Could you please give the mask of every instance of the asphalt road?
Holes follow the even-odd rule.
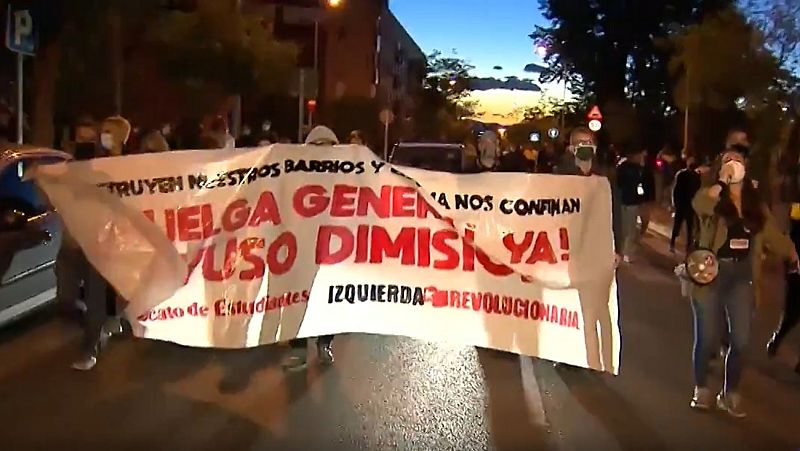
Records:
[[[620,270],[623,351],[621,375],[617,377],[554,367],[547,362],[487,350],[418,342],[398,337],[341,336],[334,343],[337,361],[330,369],[313,366],[306,372],[285,375],[278,363],[286,348],[279,346],[228,352],[182,348],[171,344],[127,339],[113,343],[93,372],[81,373],[68,369],[77,341],[77,331],[44,314],[0,332],[0,450],[316,450],[540,450],[684,450],[800,450],[800,377],[794,376],[792,349],[785,349],[775,362],[767,362],[762,350],[769,328],[777,320],[779,294],[773,290],[765,293],[772,305],[758,315],[751,367],[744,376],[743,391],[751,417],[744,420],[731,420],[720,413],[698,414],[687,408],[690,395],[691,311],[679,292],[663,242],[649,238],[654,250],[646,250],[642,260]]]

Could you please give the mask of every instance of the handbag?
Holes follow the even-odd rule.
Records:
[[[717,255],[712,249],[713,241],[716,236],[720,219],[715,215],[703,220],[705,221],[712,221],[712,228],[708,243],[700,243],[698,238],[692,243],[690,252],[688,252],[683,264],[686,277],[695,284],[701,286],[709,285],[718,277],[719,271],[719,261]],[[697,232],[701,219],[696,218]],[[695,232],[694,237],[699,236],[699,233]]]

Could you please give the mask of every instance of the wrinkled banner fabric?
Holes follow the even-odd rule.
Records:
[[[89,260],[129,303],[127,312],[137,336],[197,347],[244,348],[304,337],[345,333],[387,334],[497,349],[618,373],[620,344],[611,223],[611,192],[606,178],[497,173],[456,175],[390,166],[363,146],[320,147],[277,145],[257,149],[187,151],[119,157],[41,166],[33,174]]]

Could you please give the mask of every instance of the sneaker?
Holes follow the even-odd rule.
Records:
[[[76,361],[72,363],[71,368],[80,371],[88,371],[94,368],[97,362],[97,357],[93,355],[88,355],[90,356],[85,356]]]
[[[318,345],[318,358],[321,363],[327,365],[334,363],[334,356],[330,344],[325,345]]]
[[[706,411],[711,409],[713,404],[713,395],[711,391],[707,388],[703,387],[695,387],[693,397],[690,404],[690,407],[697,410],[701,410]]]
[[[731,416],[735,418],[745,418],[746,414],[742,407],[741,396],[736,393],[729,393],[725,394],[721,393],[717,396],[717,408],[726,412]]]
[[[117,317],[113,317],[106,321],[106,322],[103,326],[103,334],[109,338],[118,336],[123,334],[124,330],[121,318]]]
[[[283,361],[282,365],[285,370],[291,372],[304,370],[307,366],[307,358],[297,355],[290,355]]]
[[[767,345],[767,354],[769,358],[772,358],[776,356],[778,348],[780,344],[779,340],[777,340],[777,337],[774,333]]]

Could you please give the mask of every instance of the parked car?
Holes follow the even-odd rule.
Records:
[[[466,173],[475,172],[474,164],[467,158],[465,146],[458,144],[428,143],[398,143],[393,148],[388,161],[395,165],[452,173]]]
[[[56,295],[55,260],[60,244],[60,222],[33,182],[23,178],[26,169],[32,164],[49,160],[69,158],[65,153],[19,146],[12,146],[0,150],[0,326],[5,325],[52,302]]]

